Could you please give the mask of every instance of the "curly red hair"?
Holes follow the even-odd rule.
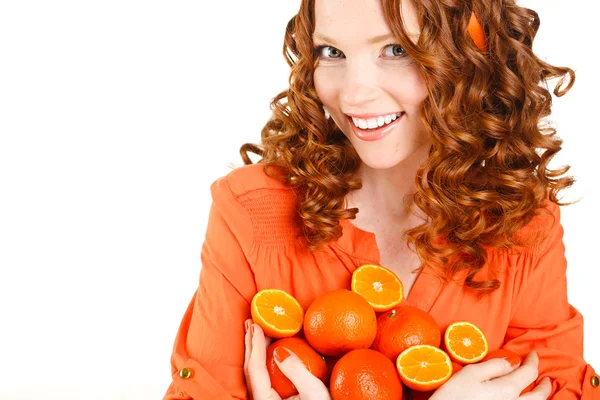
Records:
[[[498,280],[476,281],[475,276],[485,263],[485,246],[507,248],[522,245],[516,235],[539,211],[547,200],[563,206],[558,199],[558,192],[571,186],[575,179],[565,175],[570,166],[552,170],[547,165],[561,148],[562,140],[556,136],[556,130],[542,119],[551,114],[552,97],[547,87],[549,79],[560,78],[553,92],[559,97],[567,93],[574,83],[575,75],[571,68],[553,66],[539,59],[532,51],[532,44],[541,22],[535,11],[516,5],[514,0],[422,0],[414,3],[421,31],[418,42],[412,42],[404,28],[401,13],[401,0],[381,0],[385,20],[405,50],[420,67],[429,92],[422,108],[421,119],[433,139],[428,158],[419,168],[415,178],[414,202],[428,217],[426,222],[406,232],[407,242],[414,247],[423,265],[438,265],[442,276],[449,277],[464,269],[468,270],[465,285],[484,294],[499,288]],[[247,151],[259,154],[268,174],[277,177],[296,189],[300,197],[298,211],[310,249],[314,250],[341,236],[340,218],[354,219],[359,209],[345,207],[346,194],[362,186],[356,174],[361,162],[356,152],[336,125],[325,118],[312,81],[316,60],[313,50],[314,0],[302,0],[299,12],[289,22],[286,28],[283,52],[291,69],[288,89],[280,93],[271,101],[272,116],[263,129],[261,146],[246,143],[240,150],[244,163],[251,164]],[[487,33],[486,52],[479,51],[466,29],[473,11]]]

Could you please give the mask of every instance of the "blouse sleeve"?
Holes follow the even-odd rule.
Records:
[[[597,375],[592,367],[583,360],[583,317],[568,301],[567,291],[565,247],[563,241],[563,228],[560,222],[560,208],[552,202],[549,207],[554,217],[554,222],[547,237],[532,259],[531,264],[525,267],[515,281],[516,293],[515,309],[505,339],[505,348],[515,351],[523,356],[535,348],[539,355],[539,376],[536,383],[546,376],[551,379],[553,391],[550,399],[561,400],[581,399],[586,400],[600,400],[600,389]]]
[[[199,285],[184,315],[176,337],[171,358],[172,380],[163,400],[188,399],[247,399],[247,393],[243,370],[244,354],[244,321],[250,317],[250,302],[256,291],[254,276],[247,260],[247,254],[252,244],[252,224],[247,212],[237,201],[230,188],[226,178],[220,178],[211,187],[213,202],[211,206],[205,239],[201,252],[201,267]]]

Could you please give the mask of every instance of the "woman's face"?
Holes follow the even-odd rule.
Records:
[[[319,59],[314,74],[315,87],[319,98],[331,115],[336,124],[348,138],[365,164],[372,168],[390,168],[400,163],[418,150],[430,144],[429,136],[419,116],[422,104],[427,95],[427,89],[418,67],[394,38],[384,18],[380,0],[315,0],[315,29],[313,40]],[[402,4],[402,14],[408,31],[415,34],[414,41],[418,38],[418,24],[412,3],[406,0]]]

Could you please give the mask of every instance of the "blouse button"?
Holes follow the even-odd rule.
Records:
[[[597,376],[593,376],[591,379],[591,383],[592,387],[596,388],[597,387],[600,385],[600,378]]]
[[[179,374],[181,378],[186,379],[190,378],[192,375],[192,370],[189,368],[184,368],[180,370]]]

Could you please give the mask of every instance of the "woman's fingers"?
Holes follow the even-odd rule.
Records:
[[[252,347],[251,342],[251,335],[250,328],[252,323],[252,319],[247,319],[244,323],[245,334],[244,338],[245,346],[245,350],[244,369],[245,373],[247,370],[247,366],[250,359],[250,355]]]
[[[245,321],[244,328],[247,331],[244,338],[245,342],[245,350],[244,371],[246,378],[246,384],[252,399],[257,400],[282,400],[271,387],[270,379],[266,365],[266,349],[271,342],[271,338],[264,335],[263,330],[249,319]],[[295,384],[299,391],[299,395],[293,396],[285,400],[300,400],[303,396],[307,399],[330,399],[329,394],[326,388],[318,378],[314,377],[304,366],[295,354],[282,364],[278,364],[283,373]]]
[[[469,381],[485,382],[496,378],[504,376],[512,372],[517,367],[512,365],[505,359],[495,358],[481,363],[468,365],[463,368],[457,373],[457,377],[461,377],[464,375],[469,375]]]
[[[552,392],[552,385],[550,379],[546,377],[541,380],[539,384],[530,392],[524,394],[519,397],[520,400],[544,400],[548,399]]]
[[[250,400],[253,400],[252,391],[252,386],[249,375],[248,371],[248,367],[252,348],[251,335],[250,328],[252,323],[252,319],[247,319],[244,323],[245,337],[244,335],[245,353],[244,364],[243,368],[248,392],[250,395]]]
[[[271,388],[271,384],[270,379],[266,365],[266,355],[267,339],[259,325],[251,324],[250,328],[247,333],[245,338],[246,350],[245,348],[246,357],[244,368],[246,376],[247,386],[254,400],[262,400],[279,398]]]
[[[536,351],[531,351],[527,356],[520,367],[507,375],[494,380],[494,382],[504,387],[512,387],[518,394],[529,385],[536,380],[539,374],[538,367],[539,359]]]
[[[263,332],[259,325],[253,323],[250,329],[251,333],[251,346],[252,346],[248,368],[249,374],[255,400],[266,399],[270,398],[271,386],[270,378],[266,366],[266,340]]]
[[[265,340],[265,348],[269,346],[271,344],[272,340],[272,338],[268,336],[264,336]]]
[[[299,398],[303,399],[320,400],[327,400],[331,398],[326,387],[321,380],[320,380],[307,370],[298,356],[288,349],[279,346],[274,353],[274,357],[277,364],[282,373],[294,384],[299,393]]]

